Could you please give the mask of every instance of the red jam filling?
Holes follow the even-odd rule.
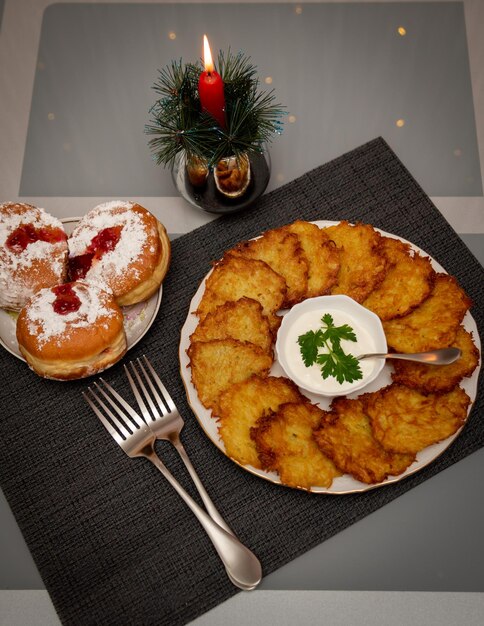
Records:
[[[76,257],[72,257],[68,259],[69,271],[69,276],[72,281],[78,280],[84,278],[89,270],[91,266],[94,255],[95,254],[89,253],[88,254],[80,255]]]
[[[78,310],[81,305],[81,301],[73,289],[71,284],[67,283],[54,287],[52,290],[56,296],[56,298],[52,304],[54,310],[57,314],[64,315]]]
[[[122,226],[116,226],[103,229],[92,239],[90,244],[87,249],[85,254],[69,258],[69,274],[72,281],[84,278],[92,265],[93,260],[99,259],[107,252],[114,250],[121,236]]]
[[[67,237],[63,230],[59,228],[48,227],[40,228],[36,228],[30,224],[22,224],[11,233],[7,239],[6,244],[14,253],[19,253],[25,250],[29,244],[33,243],[40,240],[45,242],[54,243],[65,241]]]

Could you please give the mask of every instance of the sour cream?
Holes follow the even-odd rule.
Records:
[[[306,367],[302,358],[298,338],[311,330],[316,331],[323,326],[321,319],[324,314],[330,314],[336,327],[347,324],[354,330],[357,341],[341,340],[341,346],[346,354],[358,355],[373,352],[386,352],[388,348],[380,319],[370,311],[346,296],[336,295],[309,299],[295,306],[285,315],[277,336],[276,349],[278,360],[287,375],[300,387],[310,392],[326,396],[346,395],[364,387],[376,378],[381,371],[385,363],[384,359],[367,359],[359,362],[363,378],[350,383],[346,381],[340,384],[334,376],[324,379],[321,374],[321,366],[317,364]]]

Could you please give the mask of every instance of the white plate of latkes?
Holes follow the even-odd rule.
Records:
[[[128,350],[138,343],[147,332],[153,323],[159,309],[162,297],[162,284],[158,291],[147,301],[122,308],[124,319],[124,324],[127,340],[127,346]],[[0,343],[5,349],[18,358],[25,361],[19,349],[16,337],[16,324],[18,312],[10,312],[0,309]],[[69,236],[81,218],[79,217],[61,219],[66,233]]]
[[[207,274],[200,284],[190,304],[189,311],[181,332],[179,351],[181,377],[185,386],[188,401],[204,432],[220,451],[227,455],[224,443],[218,431],[218,422],[202,404],[191,378],[190,364],[187,350],[190,344],[190,336],[194,331],[198,323],[195,313],[204,293]],[[308,490],[314,494],[345,494],[369,491],[381,486],[398,482],[422,469],[443,453],[461,432],[462,426],[451,436],[444,440],[423,449],[417,454],[415,462],[399,475],[390,476],[382,482],[371,484],[362,483],[348,474],[335,478],[330,488],[315,485]],[[480,362],[472,376],[461,381],[460,385],[469,396],[471,400],[468,410],[469,414],[477,394],[477,384],[480,368]],[[364,390],[372,392],[391,384],[391,366],[387,363],[378,377]],[[278,474],[239,463],[236,459],[231,459],[236,463],[249,472],[276,484],[282,484]],[[445,269],[434,259],[423,250],[399,236],[376,229],[384,236],[398,239],[411,245],[412,250],[430,258],[432,265],[437,272],[447,273]],[[475,344],[481,351],[481,344],[476,322],[468,311],[462,323],[467,331],[472,332]],[[302,391],[310,400],[324,410],[329,409],[330,399]],[[270,374],[272,376],[286,376],[279,363],[276,354]],[[338,222],[328,221],[314,221],[321,228],[334,225]]]

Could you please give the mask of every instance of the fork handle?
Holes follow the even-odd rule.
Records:
[[[197,504],[172,475],[153,450],[148,452],[143,455],[154,464],[177,492],[194,514],[206,532],[225,566],[229,579],[238,587],[244,590],[252,590],[258,585],[262,577],[261,565],[256,556],[233,535],[222,528]]]
[[[190,460],[180,439],[178,438],[171,438],[170,440],[178,452],[186,467],[195,485],[206,508],[211,518],[221,527],[227,532],[235,536],[235,534],[222,517],[205,489]]]

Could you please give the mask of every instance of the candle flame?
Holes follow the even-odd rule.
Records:
[[[209,73],[213,72],[214,71],[214,67],[210,48],[207,36],[205,34],[204,36],[204,63],[205,71]]]

